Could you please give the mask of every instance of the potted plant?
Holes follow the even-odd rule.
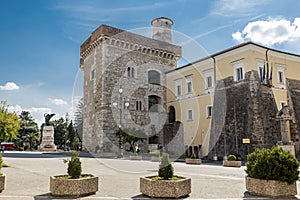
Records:
[[[186,158],[185,161],[186,164],[193,164],[200,165],[201,163],[201,159],[197,159],[196,155],[195,154],[193,150],[191,157],[190,158]]]
[[[51,176],[50,179],[50,191],[53,196],[77,196],[75,197],[82,196],[91,194],[95,194],[98,190],[98,177],[96,177],[90,174],[82,174],[81,164],[80,160],[76,151],[73,151],[71,160],[64,160],[64,162],[68,164],[68,170],[67,168],[68,175],[63,175]]]
[[[163,153],[160,165],[159,166],[158,176],[142,177],[140,177],[140,192],[150,197],[154,198],[158,197],[159,198],[178,198],[182,197],[187,196],[191,193],[191,180],[192,179],[179,176],[175,176],[172,164],[169,158],[169,154],[165,153]]]
[[[223,166],[228,167],[241,167],[242,162],[236,159],[238,158],[234,155],[228,155],[227,160],[223,160]]]
[[[158,149],[152,157],[151,155],[151,161],[154,162],[160,162],[161,158],[160,156],[160,152]]]
[[[4,190],[5,186],[5,175],[0,172],[0,193]],[[1,155],[0,153],[0,171],[3,165],[2,153]]]
[[[299,172],[299,163],[293,155],[288,151],[284,151],[281,147],[276,146],[271,149],[265,149],[257,150],[247,156],[246,172],[249,176],[246,176],[246,188],[250,194],[259,196],[280,197],[287,197],[296,195],[297,193],[296,181],[298,180]]]

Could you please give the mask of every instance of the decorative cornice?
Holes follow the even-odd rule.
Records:
[[[80,53],[81,59],[85,59],[96,47],[105,42],[106,44],[114,46],[121,48],[125,50],[133,51],[137,51],[145,54],[152,55],[160,57],[167,59],[176,60],[178,56],[173,52],[168,51],[163,49],[153,48],[137,44],[114,38],[109,37],[104,35],[102,35],[96,40],[90,44],[90,46]]]

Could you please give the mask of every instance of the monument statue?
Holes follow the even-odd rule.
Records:
[[[55,114],[54,113],[50,114],[46,113],[44,114],[45,120],[45,125],[48,126],[50,125],[50,120]]]
[[[54,113],[52,114],[45,113],[44,115],[45,119],[45,126],[43,126],[42,133],[42,141],[39,147],[40,150],[43,151],[56,151],[57,149],[56,145],[54,143],[54,128],[51,124],[50,126],[50,119],[55,115]]]

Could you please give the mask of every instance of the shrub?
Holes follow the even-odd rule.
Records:
[[[196,156],[194,152],[192,152],[191,158],[194,159],[196,159]]]
[[[4,163],[3,164],[2,154],[0,152],[0,171],[1,169],[2,168]],[[0,174],[1,176],[1,172]]]
[[[80,178],[81,172],[82,172],[80,158],[79,160],[78,153],[75,151],[72,152],[72,156],[71,160],[65,160],[66,163],[68,163],[68,167],[67,171],[69,176],[71,176],[71,178],[76,179]]]
[[[170,160],[169,158],[169,154],[165,153],[163,153],[160,165],[159,164],[159,169],[158,176],[163,178],[165,180],[171,179],[172,178],[174,174],[174,170]]]
[[[256,150],[252,153],[247,156],[247,162],[246,166],[247,166],[246,172],[249,177],[260,179],[269,180],[276,180],[286,182],[290,184],[298,180],[299,173],[298,169],[299,167],[299,163],[293,155],[289,151],[285,151],[281,148],[277,146],[272,148],[271,150],[264,148],[260,150]]]
[[[228,155],[228,161],[236,161],[237,159],[235,155]]]

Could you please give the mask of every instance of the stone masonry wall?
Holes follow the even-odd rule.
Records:
[[[280,139],[280,127],[279,122],[275,120],[277,109],[274,97],[271,88],[260,84],[258,74],[255,70],[247,73],[244,80],[237,82],[233,82],[233,77],[229,77],[218,82],[215,93],[213,108],[213,118],[211,130],[210,145],[210,152],[208,156],[211,158],[215,155],[220,159],[229,154],[239,154],[244,160],[247,154],[253,151],[257,148],[266,147],[271,147],[277,143]],[[251,144],[245,144],[242,143],[243,138],[250,138]],[[220,99],[220,92],[221,96],[225,99]]]
[[[292,111],[292,121],[290,122],[291,138],[295,145],[296,155],[299,154],[300,150],[300,134],[299,136],[300,130],[300,80],[286,79],[287,83],[288,93],[288,104]]]
[[[104,42],[99,47],[96,53],[92,53],[85,59],[84,63],[85,77],[92,68],[96,69],[94,83],[89,82],[85,87],[85,106],[87,107],[84,113],[84,139],[83,143],[87,147],[89,151],[102,152],[118,152],[118,139],[115,134],[121,124],[121,129],[132,128],[142,130],[151,137],[153,124],[157,132],[161,131],[167,119],[166,109],[164,103],[166,100],[166,80],[165,73],[173,69],[176,65],[176,61],[136,51],[129,51]],[[154,95],[160,97],[160,105],[159,112],[148,112],[148,95]],[[148,84],[148,70],[155,70],[160,73],[161,85],[156,85]],[[126,77],[126,70],[130,65],[136,70],[135,77]],[[137,100],[142,101],[142,110],[137,112],[135,104]],[[125,102],[129,102],[129,107],[124,107]],[[122,94],[118,93],[121,87],[123,90]],[[88,80],[87,76],[84,80]],[[95,60],[97,61],[95,66]]]

